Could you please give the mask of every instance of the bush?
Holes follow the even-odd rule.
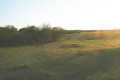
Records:
[[[39,44],[45,44],[51,42],[53,42],[59,40],[59,38],[63,36],[63,32],[64,30],[62,28],[58,27],[50,27],[50,25],[43,25],[42,28],[39,28],[35,26],[28,26],[24,28],[22,28],[19,30],[13,26],[9,26],[11,25],[4,27],[0,27],[0,46],[1,46],[5,45],[3,46],[19,45],[24,45]]]

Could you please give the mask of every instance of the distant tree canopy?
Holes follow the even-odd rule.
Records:
[[[24,45],[39,44],[43,44],[56,41],[61,37],[62,37],[64,33],[64,29],[63,29],[60,27],[52,27],[49,25],[44,24],[41,28],[39,28],[35,26],[29,26],[19,29],[19,30],[12,25],[8,25],[5,27],[0,27],[0,46],[12,46],[16,45],[14,46],[20,45]]]

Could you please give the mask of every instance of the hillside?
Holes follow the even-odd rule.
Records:
[[[90,30],[86,31],[80,31],[74,32],[70,34],[66,34],[65,38],[63,39],[68,40],[85,40],[88,39],[86,40],[100,39],[109,39],[118,38],[116,39],[120,38],[120,30],[98,30],[94,31],[96,30],[91,31],[93,30]]]
[[[44,45],[30,46],[9,47],[1,47],[0,50],[0,80],[120,80],[120,75],[119,77],[120,71],[120,44],[120,31],[116,30],[112,31],[89,31],[66,34],[60,41],[55,42]]]

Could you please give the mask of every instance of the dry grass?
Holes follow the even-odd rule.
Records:
[[[96,39],[90,36],[93,32],[84,32],[80,34],[80,35],[84,34],[85,35],[89,35],[88,37],[92,39],[87,39],[80,40],[80,38],[79,33],[67,36],[71,38],[72,39],[66,40],[67,39],[62,39],[62,41],[55,42],[40,46],[30,46],[14,47],[4,48],[0,48],[0,80],[120,80],[119,73],[120,75],[120,62],[119,64],[120,58],[120,39],[116,37],[117,38],[105,38],[101,39],[96,38]],[[106,31],[101,34],[108,35],[112,34],[112,32],[106,32]],[[120,32],[116,32],[117,34]],[[75,39],[73,39],[74,36]]]

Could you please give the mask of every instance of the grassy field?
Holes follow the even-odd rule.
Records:
[[[120,32],[116,31],[100,31],[98,32],[83,32],[79,34],[80,33],[67,34],[64,38],[57,42],[51,43],[45,45],[39,46],[28,46],[14,47],[0,48],[0,80],[120,80],[120,40],[119,36]]]

